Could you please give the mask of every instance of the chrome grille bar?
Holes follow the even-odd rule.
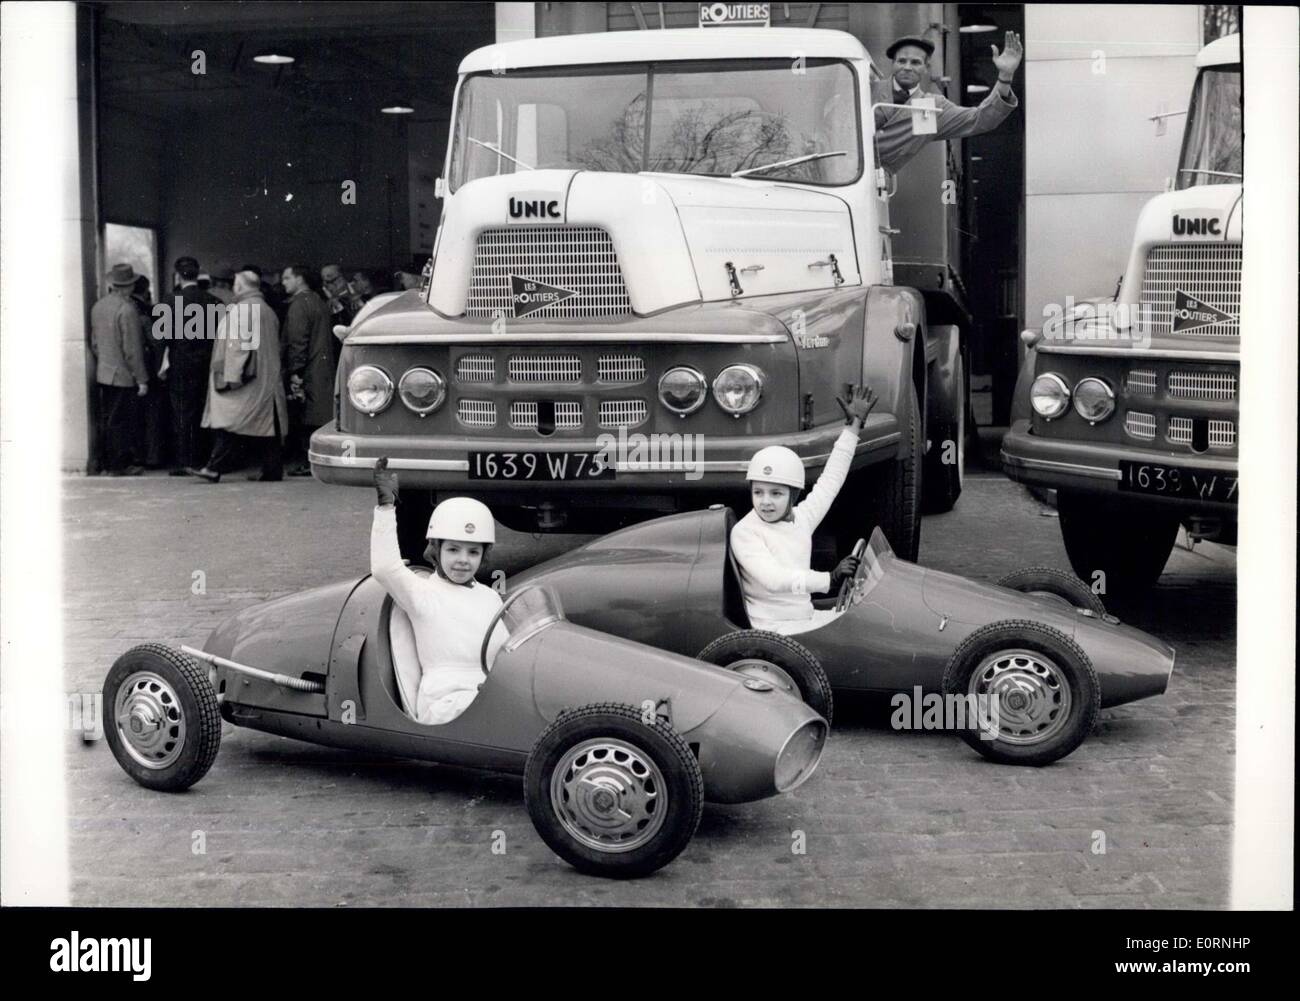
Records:
[[[1242,249],[1240,244],[1206,243],[1165,244],[1152,246],[1148,252],[1140,297],[1139,320],[1145,332],[1157,336],[1172,335],[1176,289],[1230,315],[1234,319],[1180,331],[1177,336],[1200,337],[1239,337],[1239,326]]]
[[[575,401],[560,401],[555,403],[555,422],[557,430],[570,430],[581,429],[583,422],[582,403]],[[510,427],[516,429],[536,429],[538,425],[538,404],[534,401],[516,401],[511,403],[510,412]]]
[[[1232,421],[1211,419],[1208,425],[1208,443],[1210,448],[1233,448],[1236,443],[1236,428]],[[1169,417],[1166,436],[1168,441],[1174,444],[1191,444],[1193,439],[1193,419],[1184,417]]]
[[[1236,399],[1237,387],[1237,378],[1235,374],[1226,372],[1194,371],[1173,371],[1168,374],[1167,383],[1169,396],[1177,398],[1224,401]]]
[[[521,319],[600,317],[631,314],[630,301],[610,235],[600,227],[562,226],[517,226],[485,230],[478,236],[465,315],[473,318],[514,317],[511,276],[535,281],[576,293],[572,297],[537,309]]]
[[[458,402],[457,409],[457,418],[464,426],[475,428],[494,428],[497,422],[497,411],[496,404],[492,401],[469,400],[463,399]]]
[[[1154,440],[1156,433],[1156,418],[1151,414],[1132,411],[1127,411],[1125,417],[1125,430],[1130,436],[1144,440]]]
[[[1157,375],[1155,371],[1134,369],[1127,374],[1125,385],[1127,395],[1153,396],[1157,386]]]
[[[644,400],[620,400],[616,401],[600,401],[598,419],[600,428],[618,429],[634,427],[644,422],[648,416],[648,406]]]
[[[459,382],[466,383],[492,383],[495,379],[495,362],[492,356],[483,354],[472,354],[463,356],[457,360],[456,371],[456,377]]]
[[[582,380],[582,365],[580,357],[576,355],[522,355],[511,357],[508,362],[508,377],[510,381],[522,383],[576,383]]]
[[[642,382],[646,376],[646,367],[643,358],[630,355],[607,355],[598,357],[598,378],[599,382],[627,384]]]

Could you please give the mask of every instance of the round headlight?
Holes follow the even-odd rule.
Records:
[[[445,381],[436,371],[421,367],[417,367],[408,370],[400,379],[398,385],[398,393],[402,402],[408,409],[421,416],[427,415],[437,409],[443,402],[446,394]]]
[[[1031,403],[1035,412],[1040,416],[1049,420],[1061,416],[1069,406],[1070,392],[1064,381],[1057,374],[1045,373],[1036,378],[1031,387]]]
[[[763,385],[763,376],[761,370],[749,364],[736,364],[726,368],[714,379],[712,390],[715,400],[722,409],[738,417],[753,410],[757,405],[761,397]]]
[[[679,366],[667,370],[659,380],[658,391],[661,402],[670,410],[682,416],[692,413],[701,407],[705,401],[708,388],[707,381],[701,372],[689,366]]]
[[[1106,382],[1098,378],[1089,377],[1078,382],[1075,387],[1073,397],[1074,408],[1081,417],[1093,424],[1109,418],[1115,409],[1115,394]]]
[[[347,384],[349,400],[356,409],[372,416],[382,411],[390,404],[393,394],[393,382],[383,370],[371,365],[361,365],[349,375]]]

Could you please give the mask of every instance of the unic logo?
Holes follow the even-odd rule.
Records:
[[[1221,219],[1216,216],[1183,217],[1175,213],[1172,220],[1173,235],[1178,236],[1192,236],[1203,235],[1222,236]]]
[[[509,216],[513,219],[532,218],[544,218],[557,219],[561,217],[558,199],[518,199],[511,196],[508,203]]]

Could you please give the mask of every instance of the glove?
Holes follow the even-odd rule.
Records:
[[[877,403],[877,399],[871,389],[866,386],[854,387],[848,401],[838,396],[835,398],[845,415],[846,424],[852,424],[855,420],[863,422]]]
[[[398,476],[396,472],[388,470],[388,459],[386,456],[378,459],[374,468],[374,483],[377,491],[378,505],[382,507],[396,504],[399,490]]]
[[[302,376],[297,374],[292,374],[289,379],[289,388],[288,397],[296,401],[305,401],[305,395],[304,382]]]
[[[844,558],[831,573],[831,591],[837,590],[844,581],[852,579],[857,573],[860,562],[859,558],[850,555]]]
[[[146,396],[148,392],[148,383],[137,384],[137,396],[142,397]]]

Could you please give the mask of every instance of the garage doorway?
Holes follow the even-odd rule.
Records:
[[[143,274],[149,279],[152,298],[157,301],[162,293],[158,283],[158,232],[152,227],[136,226],[109,222],[104,225],[103,247],[105,271],[120,263],[129,264],[138,275]],[[103,276],[101,276],[101,293],[107,290],[102,284]]]

